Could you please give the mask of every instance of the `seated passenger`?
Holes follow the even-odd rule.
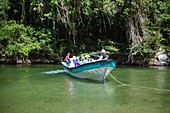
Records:
[[[76,59],[79,65],[81,65],[80,57],[78,56]]]
[[[84,60],[85,58],[83,56],[80,62],[79,61],[80,65],[84,64]]]
[[[91,57],[91,62],[95,62],[96,61],[92,58]]]
[[[98,57],[95,57],[95,60],[98,60]]]
[[[80,56],[76,57],[76,59],[79,63],[80,60],[80,57],[78,57]]]
[[[79,66],[78,62],[75,56],[73,56],[73,61],[75,65],[75,67]]]
[[[86,55],[85,58],[84,62],[83,63],[83,64],[88,63],[90,62],[89,58],[91,57],[88,55]]]
[[[75,67],[75,65],[72,59],[70,64],[69,67],[70,68]]]
[[[101,56],[100,54],[99,60],[107,60],[107,56],[105,50],[103,48],[101,51]]]

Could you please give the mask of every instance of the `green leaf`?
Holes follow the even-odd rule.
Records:
[[[44,6],[43,3],[40,3],[40,6],[43,7]]]
[[[35,11],[38,9],[35,7],[32,9]]]

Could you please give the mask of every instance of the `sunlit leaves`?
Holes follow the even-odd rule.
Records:
[[[46,46],[50,45],[48,44],[51,40],[52,36],[51,37],[51,32],[46,29],[42,29],[36,30],[30,26],[26,27],[22,24],[18,24],[14,21],[9,21],[7,25],[4,24],[0,30],[0,40],[2,43],[3,48],[1,48],[1,51],[5,53],[7,56],[11,56],[13,57],[19,55],[19,56],[25,58],[23,57],[28,57],[30,52],[39,50],[43,50],[43,49],[47,50]]]
[[[33,0],[30,5],[33,7],[33,11],[37,11],[38,9],[38,7],[43,7],[45,5],[39,1],[37,1]]]
[[[118,52],[120,50],[116,48],[117,47],[109,46],[104,46],[104,47],[106,50],[111,51]]]

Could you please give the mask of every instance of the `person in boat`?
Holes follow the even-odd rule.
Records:
[[[76,59],[79,63],[80,60],[80,57],[78,57],[80,56],[76,57]]]
[[[101,51],[101,56],[100,54],[99,60],[107,60],[107,57],[106,52],[103,48]]]
[[[89,58],[91,57],[88,55],[86,55],[85,58],[84,62],[83,63],[83,64],[88,63],[90,62]]]
[[[69,59],[70,53],[68,53],[65,59],[66,63],[68,64],[72,61],[69,60],[70,58]]]
[[[82,56],[81,61],[79,61],[80,66],[81,65],[84,64],[85,57],[83,57]]]
[[[81,65],[80,57],[78,56],[76,59],[78,64]]]
[[[95,57],[95,60],[98,60],[98,57]]]
[[[73,56],[73,60],[75,67],[79,66],[79,64],[77,60],[76,56]]]
[[[75,65],[72,59],[69,65],[69,68],[75,67]]]
[[[91,58],[91,62],[95,62],[96,60],[93,58]]]

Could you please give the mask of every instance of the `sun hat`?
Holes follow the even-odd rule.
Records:
[[[91,56],[87,55],[84,57],[88,58]]]
[[[101,53],[105,53],[105,50],[103,49],[102,48]]]
[[[76,60],[76,56],[73,56],[73,60]]]
[[[82,59],[85,59],[85,57],[82,57]]]

